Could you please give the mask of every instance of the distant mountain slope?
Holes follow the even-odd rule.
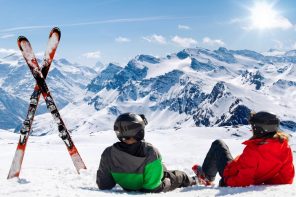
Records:
[[[0,78],[1,98],[6,110],[0,110],[0,117],[4,117],[0,125],[1,129],[13,128],[17,125],[21,124],[22,120],[25,116],[29,101],[30,96],[33,91],[35,81],[22,57],[17,54],[12,54],[0,60]],[[84,94],[84,90],[91,79],[96,76],[97,72],[93,68],[86,66],[71,63],[65,59],[61,59],[57,60],[54,60],[50,70],[46,81],[59,108],[62,108],[69,103],[74,101],[78,97]],[[42,98],[40,104],[41,107],[38,107],[38,114],[48,112]],[[4,99],[4,96],[7,96],[5,97],[10,99]],[[39,60],[39,61],[41,65],[41,60]],[[12,106],[11,103],[15,103]],[[17,109],[18,113],[15,113]]]
[[[26,114],[26,113],[23,109],[26,107],[27,103],[19,98],[12,96],[7,92],[1,88],[0,89],[0,121],[1,129],[8,129],[15,128]]]
[[[97,76],[93,78],[87,86],[86,95],[74,104],[68,105],[62,110],[63,114],[68,123],[71,130],[86,132],[94,132],[102,130],[111,129],[116,116],[127,111],[146,114],[149,122],[148,128],[153,129],[176,128],[190,126],[233,126],[243,124],[248,124],[248,116],[251,111],[265,110],[278,114],[283,121],[282,127],[291,130],[296,130],[296,110],[294,101],[296,97],[296,64],[296,58],[289,53],[274,56],[266,55],[251,50],[229,50],[222,48],[213,51],[201,48],[192,48],[162,57],[154,57],[150,55],[139,55],[129,61],[127,65],[123,67],[115,64],[106,65]],[[43,127],[42,121],[46,120],[47,115],[38,116],[36,124],[36,132],[46,133],[54,130]]]

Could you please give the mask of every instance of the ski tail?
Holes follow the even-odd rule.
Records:
[[[25,149],[24,147],[20,147],[18,146],[13,159],[8,176],[7,175],[7,179],[10,179],[15,177],[19,177],[21,167],[24,156]]]
[[[80,170],[82,169],[86,169],[86,167],[79,153],[74,144],[73,145],[70,150],[69,148],[68,150],[69,152],[72,160],[76,169],[78,174],[80,174]]]
[[[27,111],[27,115],[23,123],[22,127],[20,131],[20,135],[17,147],[10,169],[7,179],[12,179],[10,178],[18,177],[20,173],[23,160],[25,152],[27,141],[29,137],[36,110],[37,108],[41,92],[38,85],[36,84],[34,88],[34,90],[30,98],[30,102],[29,107]],[[47,49],[46,49],[42,65],[42,73],[45,79],[47,75],[57,48],[60,40],[61,35],[61,31],[56,27],[54,27],[51,31],[49,35],[49,39],[47,45]],[[21,39],[26,39],[27,38],[21,37],[18,40],[18,45]]]

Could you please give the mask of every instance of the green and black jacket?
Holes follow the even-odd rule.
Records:
[[[145,142],[138,142],[132,145],[128,145],[122,142],[119,142],[105,149],[101,156],[100,166],[97,172],[97,184],[99,188],[103,190],[108,189],[112,189],[118,183],[123,189],[127,190],[149,192],[164,192],[169,190],[170,184],[167,180],[163,178],[164,174],[164,167],[162,163],[161,157],[157,149],[150,144]]]

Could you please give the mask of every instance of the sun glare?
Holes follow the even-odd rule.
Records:
[[[268,2],[257,2],[254,6],[254,7],[250,9],[251,13],[251,21],[252,25],[254,28],[263,29],[267,29],[273,26],[274,21],[275,22],[278,15],[278,13],[273,9],[272,5],[268,4],[266,3]]]

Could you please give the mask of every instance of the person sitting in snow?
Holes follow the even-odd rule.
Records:
[[[199,183],[206,185],[212,185],[218,171],[221,178],[219,184],[221,186],[228,186],[235,187],[266,184],[292,184],[294,176],[294,169],[292,153],[291,149],[288,143],[288,136],[282,132],[278,130],[279,124],[280,122],[276,115],[263,111],[251,115],[249,122],[251,124],[253,135],[250,139],[244,142],[246,146],[243,151],[243,153],[234,159],[233,158],[226,144],[221,140],[217,140],[213,142],[202,165],[194,165],[192,168],[197,175]]]
[[[154,193],[170,191],[176,188],[189,186],[197,184],[196,183],[195,179],[190,177],[184,172],[176,170],[172,171],[168,171],[162,163],[162,159],[160,154],[156,148],[149,143],[144,141],[145,125],[147,125],[147,121],[144,115],[139,115],[131,113],[124,113],[117,118],[114,124],[114,130],[117,137],[120,141],[105,149],[102,153],[99,168],[97,171],[97,177],[96,182],[100,190],[110,190],[118,183],[124,190],[131,191],[149,192]]]

